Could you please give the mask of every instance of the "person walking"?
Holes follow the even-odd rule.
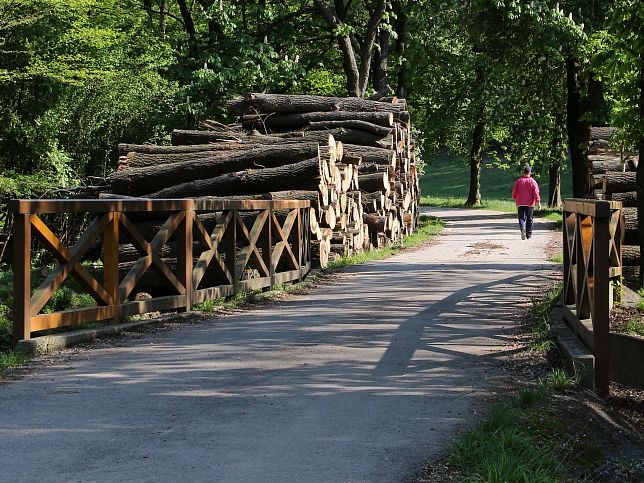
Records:
[[[534,204],[538,202],[538,209],[541,210],[541,202],[538,183],[531,177],[532,171],[530,166],[526,166],[523,175],[515,181],[512,191],[512,198],[516,200],[516,204],[518,212],[518,217],[522,240],[531,238],[533,229]]]

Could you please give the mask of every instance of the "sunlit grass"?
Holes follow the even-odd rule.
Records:
[[[445,225],[444,221],[431,216],[421,215],[419,219],[419,227],[416,233],[404,238],[401,243],[397,243],[391,246],[371,251],[364,251],[357,254],[346,257],[341,257],[328,264],[327,270],[334,269],[346,266],[360,264],[370,260],[376,260],[383,259],[404,248],[413,246],[423,241],[430,239],[441,231]]]

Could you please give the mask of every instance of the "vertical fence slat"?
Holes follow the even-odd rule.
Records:
[[[14,236],[13,279],[13,333],[12,344],[15,347],[21,339],[29,339],[31,330],[31,305],[30,301],[31,297],[30,293],[31,283],[31,269],[30,265],[31,255],[31,214],[16,214],[14,224]]]

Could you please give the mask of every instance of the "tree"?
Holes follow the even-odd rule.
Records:
[[[338,47],[342,56],[342,65],[347,78],[347,89],[350,96],[363,98],[368,87],[374,45],[379,26],[385,12],[387,4],[386,0],[365,1],[366,12],[356,15],[354,10],[352,17],[357,25],[350,25],[347,20],[349,16],[349,7],[352,1],[345,5],[344,0],[334,0],[334,8],[324,0],[314,0],[315,6],[338,41]],[[360,21],[365,14],[367,19],[366,26],[363,30],[358,27]]]
[[[597,67],[615,100],[615,106],[612,112],[612,125],[618,128],[614,141],[629,150],[638,151],[639,160],[636,177],[637,185],[638,222],[640,253],[644,253],[644,165],[642,161],[644,153],[644,33],[641,28],[644,23],[644,4],[635,0],[618,0],[607,20],[607,34],[603,50],[597,63]],[[640,284],[644,286],[644,257],[640,256]]]

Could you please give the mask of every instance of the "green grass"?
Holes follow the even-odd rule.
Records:
[[[442,154],[428,160],[420,181],[421,192],[424,200],[426,196],[444,199],[460,199],[464,202],[468,195],[470,170],[465,157]],[[484,161],[484,165],[481,174],[481,194],[483,201],[500,200],[506,200],[512,203],[511,192],[515,180],[521,175],[520,169],[515,168],[505,169],[494,167]],[[562,171],[562,197],[570,197],[572,193],[571,167],[569,160]],[[539,184],[541,194],[543,198],[547,199],[549,184],[547,173],[542,176],[535,172],[534,177]]]
[[[21,366],[31,359],[32,357],[31,355],[25,352],[17,350],[9,350],[7,351],[0,352],[0,372],[1,372],[8,368]]]
[[[416,233],[404,238],[402,242],[388,247],[370,251],[364,251],[355,255],[345,257],[341,257],[328,264],[326,270],[336,269],[347,266],[359,264],[371,260],[376,260],[383,259],[404,248],[413,246],[423,241],[430,239],[441,231],[445,225],[444,221],[431,216],[421,215],[419,219],[419,227]]]
[[[420,180],[420,187],[422,196],[420,202],[423,205],[443,207],[464,207],[469,191],[469,169],[463,157],[451,156],[442,154],[437,156],[429,161],[425,168],[425,173]],[[484,166],[481,175],[481,187],[482,205],[478,208],[506,212],[512,212],[516,211],[515,203],[511,196],[512,187],[520,172],[516,169],[503,169],[496,167]],[[572,182],[569,174],[571,170],[569,163],[562,172],[562,198],[572,197]],[[560,210],[544,209],[536,212],[536,216],[562,225],[562,218]],[[535,178],[539,184],[543,206],[547,204],[549,180],[546,176],[541,178],[535,173]]]
[[[539,296],[531,298],[531,304],[528,310],[527,315],[528,323],[531,334],[529,349],[534,350],[546,351],[554,347],[554,337],[550,325],[550,313],[555,303],[560,299],[563,289],[563,285],[560,285]]]
[[[644,336],[644,321],[639,320],[635,318],[628,320],[623,330],[628,334],[642,336]]]
[[[563,252],[558,252],[551,260],[552,262],[559,263],[563,263]]]
[[[524,424],[530,405],[542,400],[538,394],[531,394],[532,398],[527,398],[524,392],[523,398],[514,400],[509,403],[492,407],[490,414],[487,420],[474,430],[463,435],[452,447],[449,457],[450,464],[463,476],[462,481],[513,482],[535,482],[558,481],[564,474],[564,469],[550,445],[544,443]],[[521,404],[526,405],[522,409]]]

